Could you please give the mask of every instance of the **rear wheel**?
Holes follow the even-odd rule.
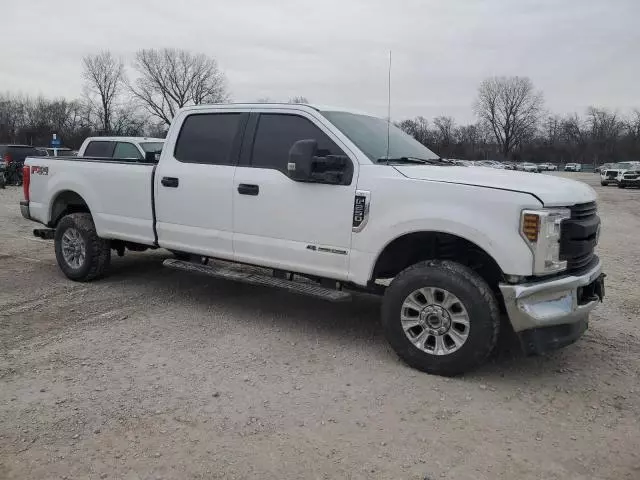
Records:
[[[386,337],[396,352],[408,365],[428,373],[449,376],[456,375],[472,369],[483,363],[495,346],[498,336],[500,320],[497,302],[490,288],[482,278],[469,268],[453,262],[432,260],[414,265],[400,273],[387,289],[383,302],[382,321]]]
[[[110,241],[100,238],[97,234],[93,220],[89,213],[75,213],[64,216],[57,225],[54,238],[56,258],[60,268],[66,276],[72,280],[86,282],[102,276],[110,264],[111,252]]]

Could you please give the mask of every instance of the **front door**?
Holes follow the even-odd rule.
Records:
[[[345,155],[338,139],[323,125],[306,112],[294,111],[288,114],[285,108],[276,112],[255,113],[248,125],[243,151],[243,160],[236,169],[233,190],[234,242],[235,257],[239,261],[336,279],[347,279],[348,275],[357,166],[353,161],[354,173],[349,185],[334,185],[293,181],[287,175],[288,152],[297,140],[312,139],[318,141],[318,155]]]
[[[155,176],[155,201],[158,242],[161,247],[233,260],[232,234],[233,230],[233,179],[243,131],[248,114],[238,111],[226,110],[222,112],[190,112],[174,121],[183,122],[175,140],[175,151],[163,151]]]

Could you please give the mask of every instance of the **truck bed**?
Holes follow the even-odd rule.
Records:
[[[67,192],[74,192],[81,196],[91,211],[98,234],[102,237],[125,240],[150,245],[154,244],[153,183],[156,164],[85,157],[27,157],[25,164],[31,167],[30,184],[30,211],[33,219],[47,225],[61,213],[56,210],[55,200]]]

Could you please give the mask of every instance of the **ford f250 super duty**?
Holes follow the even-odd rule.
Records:
[[[107,273],[112,249],[122,255],[126,249],[166,248],[178,256],[164,261],[165,266],[260,285],[281,286],[291,291],[337,301],[346,299],[356,290],[382,295],[382,322],[386,337],[399,356],[410,365],[432,374],[455,375],[483,363],[494,347],[500,332],[515,331],[527,353],[539,353],[574,342],[587,328],[589,314],[604,296],[603,270],[595,252],[600,226],[594,191],[586,184],[565,179],[504,170],[472,169],[450,164],[385,120],[350,111],[301,105],[247,104],[186,107],[173,120],[159,158],[152,153],[137,162],[85,157],[69,158],[34,157],[26,159],[22,215],[46,226],[33,231],[42,238],[54,238],[58,266],[71,280],[88,281]],[[210,258],[265,268],[239,268],[206,263]]]

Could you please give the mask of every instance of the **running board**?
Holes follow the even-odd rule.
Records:
[[[333,302],[339,302],[348,300],[352,298],[351,293],[339,290],[331,289],[309,283],[306,283],[263,275],[255,273],[242,272],[234,269],[216,266],[206,265],[174,259],[168,259],[163,262],[163,266],[175,269],[190,272],[204,274],[216,278],[235,281],[255,285],[281,288],[292,293],[310,296]]]

